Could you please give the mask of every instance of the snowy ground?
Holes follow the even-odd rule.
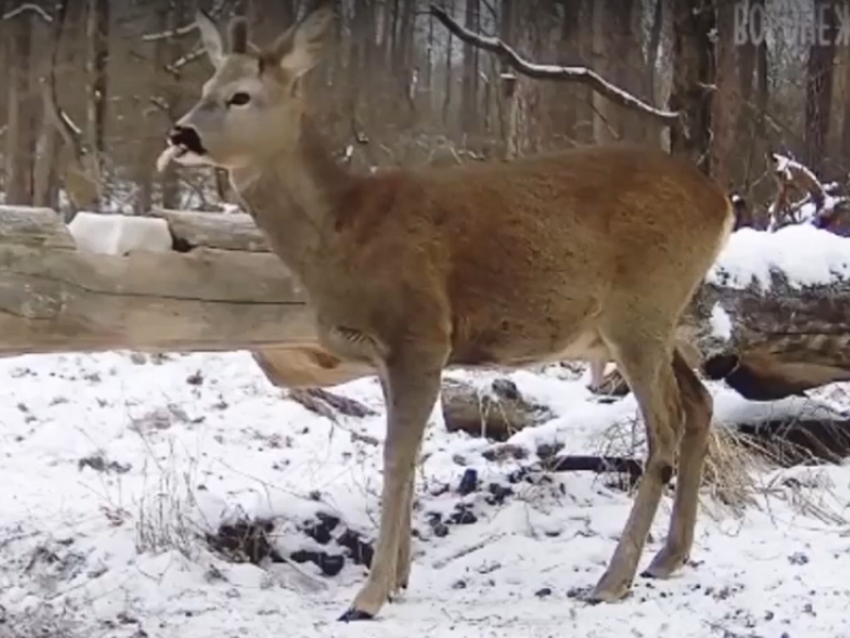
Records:
[[[313,563],[235,564],[214,553],[195,534],[241,512],[276,516],[275,546],[285,557],[300,549],[323,549],[297,528],[321,511],[340,518],[334,536],[350,529],[369,537],[376,532],[382,415],[333,423],[286,399],[266,381],[247,354],[169,356],[157,361],[120,352],[97,355],[28,356],[0,361],[0,477],[0,636],[37,636],[36,626],[51,621],[64,627],[57,636],[181,638],[396,636],[471,637],[622,636],[831,637],[849,635],[850,537],[843,521],[850,496],[850,468],[785,470],[802,482],[823,481],[823,506],[837,517],[833,524],[799,513],[775,473],[760,478],[779,487],[743,518],[702,516],[692,565],[668,583],[637,581],[632,598],[617,605],[586,606],[569,593],[594,583],[601,574],[626,518],[631,499],[590,474],[552,474],[550,482],[511,484],[515,494],[494,505],[488,485],[504,485],[519,461],[487,462],[481,453],[489,444],[463,435],[447,435],[436,422],[429,429],[417,491],[415,558],[411,588],[404,600],[385,606],[377,622],[346,625],[335,621],[364,579],[364,568],[347,561],[338,576],[323,576]],[[598,451],[603,432],[614,422],[634,419],[636,410],[631,397],[609,406],[592,402],[582,380],[520,371],[510,376],[522,391],[560,415],[537,429],[516,434],[514,441],[534,451],[542,443],[562,442],[570,452]],[[713,386],[720,421],[799,408],[801,402],[753,406],[720,386]],[[372,378],[340,387],[339,391],[381,411],[378,384]],[[463,498],[457,494],[457,484],[467,467],[477,468],[484,488]],[[437,511],[447,520],[461,500],[478,521],[472,524],[432,525]],[[644,558],[647,562],[663,539],[671,504],[666,498]]]

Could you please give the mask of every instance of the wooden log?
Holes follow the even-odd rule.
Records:
[[[491,384],[490,391],[483,392],[468,384],[450,380],[444,382],[441,395],[444,421],[449,432],[465,432],[471,436],[482,437],[497,441],[505,441],[513,434],[525,428],[536,425],[552,418],[552,413],[547,407],[533,403],[522,396],[515,384],[506,379],[498,379]]]
[[[835,382],[850,382],[850,277],[839,271],[821,281],[802,285],[791,281],[791,274],[772,266],[749,281],[740,281],[728,268],[721,257],[685,313],[680,331],[701,355],[689,362],[699,367],[707,378],[725,381],[747,399],[763,401],[776,400]],[[850,239],[831,236],[827,231],[789,226],[779,233],[800,233],[800,242],[828,240],[829,251],[848,254],[846,263],[850,263]],[[769,252],[772,233],[748,229],[740,232],[751,234],[748,240],[758,240]],[[619,371],[614,371],[606,381],[613,384],[621,378]],[[825,261],[821,270],[828,271],[830,266]]]
[[[300,288],[274,255],[198,249],[189,254],[169,253],[165,254],[137,253],[124,257],[0,244],[0,352],[11,354],[65,351],[99,351],[115,349],[133,349],[145,351],[230,350],[317,343],[311,314]]]
[[[0,244],[11,244],[24,246],[62,248],[71,249],[75,248],[75,243],[59,213],[49,208],[41,208],[21,206],[8,206],[2,205],[0,209]]]
[[[766,287],[756,280],[745,286],[728,285],[721,268],[703,288],[692,307],[691,322],[702,322],[700,348],[704,355],[701,367],[704,374],[711,379],[723,379],[746,398],[753,400],[776,400],[831,383],[850,380],[850,280],[838,275],[828,282],[795,286],[784,271],[772,270]],[[850,257],[850,240],[839,239],[846,243]],[[717,325],[723,325],[725,329],[718,332]]]
[[[149,215],[166,219],[177,244],[188,250],[201,246],[215,249],[254,252],[270,252],[266,238],[248,214],[232,214],[180,211],[160,208],[154,208]]]

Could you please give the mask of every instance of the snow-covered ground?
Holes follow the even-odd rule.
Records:
[[[553,474],[540,481],[511,483],[507,479],[522,460],[487,461],[482,454],[491,444],[462,434],[447,434],[438,421],[429,426],[417,488],[415,559],[410,589],[404,599],[385,606],[376,622],[344,624],[335,621],[364,579],[365,569],[348,560],[336,576],[323,576],[313,563],[275,562],[260,567],[225,560],[198,535],[241,513],[275,517],[274,544],[284,559],[301,549],[344,553],[334,541],[322,546],[298,529],[322,512],[339,519],[332,536],[352,530],[367,540],[376,533],[383,417],[378,384],[369,378],[335,389],[376,409],[377,415],[333,421],[306,410],[269,384],[246,353],[144,357],[123,352],[94,355],[29,356],[0,360],[0,620],[0,636],[39,636],[38,625],[59,624],[52,637],[253,638],[432,636],[537,638],[545,636],[683,638],[702,636],[831,638],[850,635],[850,537],[847,533],[850,468],[800,468],[760,475],[767,492],[743,517],[702,515],[691,565],[669,582],[636,581],[633,596],[620,604],[589,606],[570,596],[577,589],[592,585],[602,573],[630,508],[630,497],[591,474]],[[516,434],[512,441],[534,453],[542,443],[562,443],[567,451],[594,453],[611,423],[633,421],[637,411],[631,396],[612,404],[594,403],[581,380],[552,370],[546,373],[518,372],[509,375],[526,396],[550,407],[556,417],[539,427]],[[813,403],[799,400],[766,405],[748,404],[721,385],[713,385],[719,422],[793,411]],[[822,507],[835,517],[833,523],[803,513],[780,478],[821,485]],[[647,562],[663,540],[671,507],[667,496],[643,559]],[[456,492],[466,468],[477,469],[482,488],[464,497]],[[446,375],[485,384],[490,375],[453,372]],[[459,503],[467,504],[460,522],[451,522]],[[492,497],[502,486],[514,491],[503,500]]]

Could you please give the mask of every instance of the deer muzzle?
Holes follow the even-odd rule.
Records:
[[[206,164],[205,157],[208,155],[197,132],[193,127],[181,125],[175,125],[169,133],[167,147],[157,160],[157,168],[161,173],[172,160],[180,164],[185,165]]]

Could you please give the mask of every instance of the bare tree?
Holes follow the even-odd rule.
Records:
[[[714,77],[713,45],[711,41],[711,34],[715,27],[715,10],[712,0],[706,0],[697,5],[692,0],[673,0],[674,33],[673,50],[673,80],[669,106],[681,112],[683,125],[671,128],[671,152],[689,157],[706,173],[710,172],[709,152],[711,133],[711,87]]]
[[[824,39],[817,38],[810,48],[807,67],[805,121],[805,163],[817,173],[822,174],[824,167],[824,160],[827,149],[826,142],[829,130],[832,95],[833,71],[837,22],[833,3],[815,2],[814,7],[816,24],[824,27]]]

